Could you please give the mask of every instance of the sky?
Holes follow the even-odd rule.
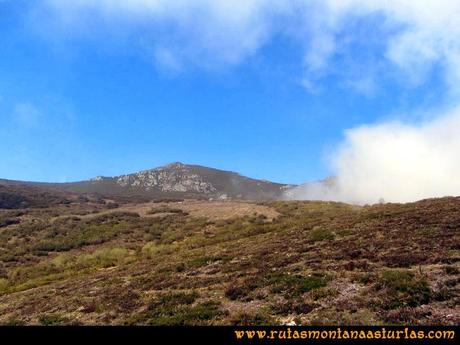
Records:
[[[98,175],[113,176],[148,169],[176,161],[234,171],[251,177],[296,184],[332,176],[339,176],[340,192],[330,198],[361,203],[382,196],[398,201],[460,192],[456,179],[460,166],[456,135],[460,130],[460,95],[460,0],[444,0],[339,0],[110,0],[0,0],[0,179],[67,182],[87,179]],[[408,178],[414,181],[414,187],[402,195],[399,191]],[[387,194],[379,189],[389,181],[394,181]],[[370,181],[355,188],[356,179]],[[430,186],[420,192],[420,184]]]

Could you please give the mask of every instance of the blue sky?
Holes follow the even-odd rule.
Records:
[[[343,9],[332,1],[328,8],[314,1],[296,1],[296,9],[279,8],[271,2],[249,1],[252,7],[235,0],[232,14],[209,1],[185,2],[176,0],[171,8],[162,1],[135,0],[106,2],[44,0],[39,2],[2,0],[0,7],[0,178],[42,181],[76,181],[99,175],[112,176],[150,168],[176,161],[236,171],[248,176],[289,183],[298,183],[319,179],[335,173],[328,160],[346,138],[346,130],[398,120],[415,126],[426,117],[434,117],[432,109],[443,109],[454,102],[456,91],[450,87],[448,53],[433,55],[423,46],[417,60],[407,59],[407,44],[398,46],[398,39],[412,33],[415,47],[420,33],[412,27],[420,20],[405,12],[399,14],[377,4],[369,9],[359,1],[352,1],[349,8]]]

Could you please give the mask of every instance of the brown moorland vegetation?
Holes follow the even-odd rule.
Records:
[[[172,201],[140,204],[83,201],[31,208],[0,210],[0,324],[79,324],[216,325],[281,324],[293,321],[299,324],[454,324],[460,323],[459,296],[460,267],[459,260],[460,198],[441,198],[406,204],[387,204],[361,207],[331,202],[274,201],[265,203]]]

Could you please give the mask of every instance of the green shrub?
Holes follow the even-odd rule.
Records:
[[[432,300],[441,301],[446,301],[452,299],[454,296],[455,298],[455,292],[448,288],[444,287],[434,293],[432,297],[434,299]]]
[[[322,273],[316,272],[308,276],[304,276],[296,274],[276,273],[270,276],[268,280],[271,286],[272,286],[271,291],[275,293],[286,293],[294,295],[300,295],[309,291],[320,288],[326,286],[330,278],[326,275]]]
[[[142,247],[141,251],[142,255],[143,255],[148,258],[152,258],[156,256],[157,255],[173,253],[176,249],[175,245],[162,244],[158,244],[154,242],[150,241],[152,242],[148,242]]]
[[[162,213],[171,213],[184,215],[188,215],[188,213],[179,208],[172,208],[167,206],[163,206],[161,207],[153,208],[146,212],[146,213],[150,215]]]
[[[324,299],[329,299],[337,297],[339,295],[339,291],[337,289],[331,288],[322,287],[322,288],[315,289],[311,291],[309,295],[312,299],[316,301]]]
[[[22,320],[15,318],[10,318],[3,324],[1,325],[6,326],[25,326],[26,324],[26,322]]]
[[[178,293],[172,293],[161,296],[158,300],[153,303],[149,305],[149,309],[155,309],[158,305],[166,306],[189,305],[195,302],[195,300],[199,297],[198,293],[194,291],[195,292],[189,293],[180,292]]]
[[[230,324],[237,326],[254,326],[273,325],[277,325],[277,320],[271,316],[267,313],[260,311],[255,313],[251,313],[241,312],[234,316],[230,320]]]
[[[9,285],[9,281],[8,280],[4,278],[0,278],[0,293],[5,292]]]
[[[334,239],[335,236],[333,232],[328,229],[321,227],[315,227],[311,230],[310,235],[310,240],[314,242],[326,240],[330,240]]]
[[[221,303],[217,301],[206,301],[195,306],[186,311],[184,319],[184,325],[196,323],[200,321],[209,321],[221,315],[226,314],[220,308]]]
[[[82,255],[77,258],[76,267],[103,267],[105,268],[119,265],[127,262],[132,258],[131,256],[132,254],[130,250],[123,248],[103,248],[105,249],[100,249],[90,254],[86,254]]]
[[[31,247],[33,252],[67,251],[74,248],[84,247],[88,245],[101,244],[110,240],[120,234],[128,231],[132,225],[128,221],[121,219],[128,216],[123,214],[112,218],[105,216],[101,216],[87,223],[80,223],[73,225],[63,225],[58,228],[52,228],[48,229],[45,238],[39,241]]]
[[[208,301],[193,305],[198,296],[198,294],[194,292],[190,293],[176,293],[164,295],[155,300],[148,306],[148,310],[145,312],[130,318],[127,323],[130,324],[143,324],[169,326],[173,326],[196,325],[205,324],[226,313],[220,307],[220,302],[214,301]]]
[[[58,314],[43,314],[38,317],[38,319],[39,323],[44,326],[48,326],[61,325],[69,321],[64,317]]]
[[[431,290],[426,279],[427,278],[415,276],[415,274],[407,270],[387,270],[382,273],[376,285],[377,290],[381,290],[383,289],[387,292],[383,302],[383,308],[388,309],[394,309],[405,306],[415,307],[429,302],[431,298]]]
[[[357,280],[360,283],[365,285],[370,283],[371,282],[375,279],[375,275],[373,273],[365,272],[367,273],[360,274]]]

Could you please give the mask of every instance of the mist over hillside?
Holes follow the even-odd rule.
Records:
[[[460,170],[460,137],[457,132],[460,127],[460,109],[456,110],[427,121],[419,125],[411,125],[400,122],[385,123],[369,126],[364,126],[347,131],[345,138],[340,147],[329,156],[329,162],[334,177],[321,181],[303,184],[284,193],[287,199],[322,200],[340,201],[357,204],[372,204],[383,200],[389,202],[410,202],[428,198],[460,195],[460,179],[458,178]]]

